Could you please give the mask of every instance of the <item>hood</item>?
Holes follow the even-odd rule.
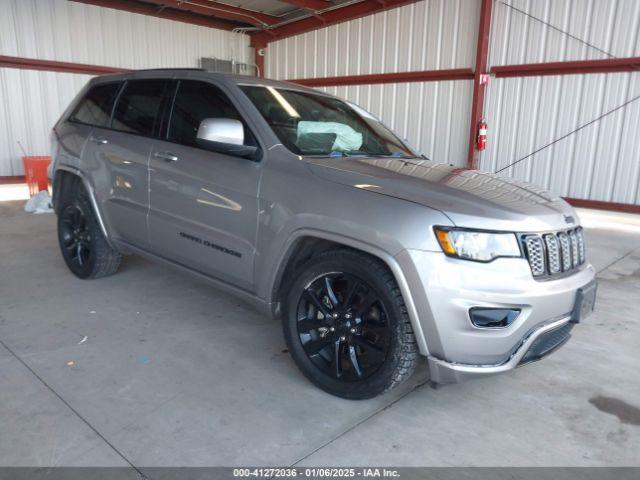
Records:
[[[306,157],[305,160],[315,175],[329,181],[417,203],[440,211],[449,217],[456,226],[523,232],[566,229],[576,225],[579,220],[573,208],[559,197],[532,185],[514,179],[417,159],[349,157],[328,158]]]

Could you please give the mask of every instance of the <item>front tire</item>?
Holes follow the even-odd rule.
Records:
[[[69,269],[78,277],[83,279],[104,277],[116,273],[121,261],[121,254],[112,248],[107,242],[101,230],[86,192],[83,186],[78,185],[74,194],[69,197],[61,207],[58,219],[58,239],[63,258]]]
[[[293,359],[306,377],[318,387],[336,396],[351,399],[371,398],[389,390],[409,378],[416,366],[418,351],[403,298],[392,274],[383,263],[368,255],[347,250],[325,252],[310,260],[299,269],[286,299],[283,320],[285,338]]]

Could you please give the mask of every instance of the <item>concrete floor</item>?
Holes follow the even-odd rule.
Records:
[[[425,384],[427,371],[422,367],[408,383],[388,395],[364,402],[347,401],[330,396],[312,386],[298,371],[286,352],[279,324],[203,284],[181,274],[135,257],[127,257],[117,275],[100,280],[81,281],[68,272],[57,249],[54,215],[25,215],[21,202],[0,202],[0,466],[86,466],[341,465],[516,466],[640,466],[640,315],[640,220],[635,216],[584,211],[590,259],[599,270],[600,288],[596,314],[574,330],[573,340],[546,360],[504,375],[434,390]]]

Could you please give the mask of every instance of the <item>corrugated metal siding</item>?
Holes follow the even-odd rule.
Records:
[[[0,54],[4,55],[129,68],[133,69],[167,67],[197,67],[200,58],[209,56],[246,62],[252,62],[247,36],[230,32],[62,0],[0,0]],[[0,176],[22,175],[23,171],[18,141],[33,155],[47,154],[49,130],[61,113],[89,77],[84,75],[4,69],[0,69]]]
[[[199,58],[210,56],[247,62],[250,58],[247,36],[225,31],[116,10],[63,0],[0,0],[0,52],[4,55],[129,68],[198,67]]]
[[[617,57],[640,56],[640,43],[637,33],[640,20],[640,1],[636,0],[495,0],[492,18],[492,30],[490,40],[490,65],[502,65],[577,60],[609,58],[603,51]],[[528,16],[504,4],[510,5],[531,15]],[[577,38],[572,38],[551,27],[552,26]],[[549,24],[545,24],[530,17],[535,17]],[[583,40],[593,46],[588,46],[577,39]]]
[[[267,48],[266,65],[266,77],[278,79],[307,78],[471,67],[475,60],[475,49],[480,2],[476,0],[427,0],[271,43]],[[449,81],[443,82],[407,83],[330,88],[324,90],[359,104],[377,116],[388,126],[426,155],[435,160],[461,166],[465,163],[472,91],[472,83],[468,81]]]
[[[426,0],[405,6],[285,39],[269,44],[265,61],[267,77],[277,79],[304,78],[458,68],[471,67],[475,60],[475,48],[480,1],[474,0]]]
[[[12,176],[24,174],[21,157],[24,155],[18,143],[19,142],[29,155],[47,155],[49,151],[49,139],[51,128],[60,115],[84,84],[89,80],[90,76],[55,72],[42,72],[12,69],[0,69],[0,176]]]
[[[488,88],[485,110],[488,114],[489,133],[487,149],[481,157],[480,169],[490,171],[495,171],[533,152],[631,99],[640,96],[640,72],[505,79],[492,79]],[[640,99],[560,141],[506,170],[503,174],[535,183],[564,196],[587,199],[640,204]]]
[[[427,0],[415,4],[272,43],[267,50],[267,76],[280,79],[307,78],[449,68],[473,67],[480,0]],[[609,58],[603,51],[617,57],[640,56],[640,0],[494,0],[489,65],[498,65]],[[639,73],[490,80],[484,108],[489,125],[488,150],[481,156],[480,169],[494,171],[558,138],[640,93]],[[638,101],[507,170],[502,174],[536,183],[565,196],[628,203],[640,203],[640,105]],[[394,130],[434,160],[463,166],[465,162],[472,87],[471,82],[452,82],[340,87],[323,89],[360,104],[378,116]],[[530,17],[538,17],[549,26]],[[570,33],[573,38],[553,28]]]
[[[488,146],[481,158],[480,169],[495,171],[537,150],[640,94],[640,73],[627,73],[499,79],[493,78],[488,87],[485,109],[489,126]],[[490,50],[490,64],[498,65],[609,58],[602,50],[618,57],[640,56],[640,0],[506,0],[510,4],[594,46],[589,46],[504,5],[501,0],[497,0],[494,5]],[[640,99],[501,173],[532,182],[564,196],[625,203],[640,203]]]
[[[348,100],[361,106],[379,118],[386,125],[418,150],[434,161],[462,166],[466,164],[468,126],[473,89],[471,81],[447,81],[441,82],[407,83],[323,88],[321,90]]]

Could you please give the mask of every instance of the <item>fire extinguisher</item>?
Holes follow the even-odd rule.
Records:
[[[478,126],[477,149],[479,151],[484,151],[486,147],[487,125],[486,121],[484,119],[479,122]]]

